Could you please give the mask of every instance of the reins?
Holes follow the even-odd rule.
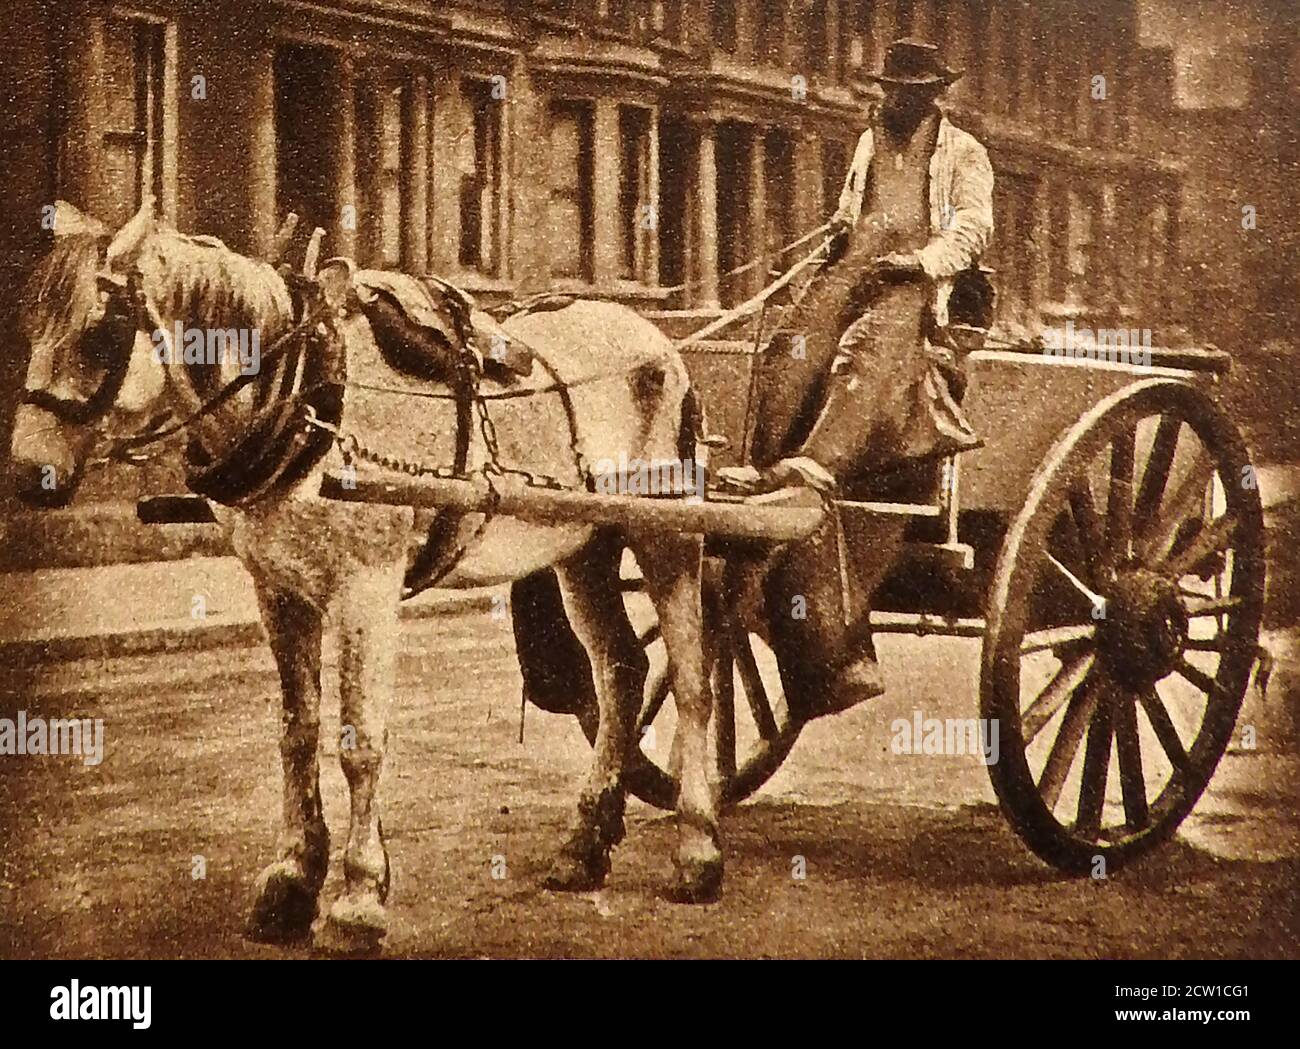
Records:
[[[304,310],[301,319],[291,328],[279,336],[261,356],[257,372],[241,373],[204,402],[187,417],[172,424],[128,437],[113,440],[103,458],[133,460],[135,451],[184,432],[228,403],[241,391],[261,376],[268,365],[274,365],[289,352],[295,340],[302,337],[327,316],[327,310],[321,305],[312,310]],[[131,290],[138,306],[144,311],[155,331],[165,331],[165,325],[156,307],[137,283]]]
[[[146,458],[135,453],[186,431],[219,410],[289,352],[295,343],[329,315],[329,305],[323,302],[310,310],[304,309],[300,320],[276,339],[262,355],[258,372],[239,374],[183,419],[127,437],[114,438],[97,461],[121,460],[138,463]],[[601,372],[566,381],[534,350],[551,381],[540,387],[484,391],[476,380],[472,385],[472,395],[489,458],[482,472],[521,475],[531,484],[563,488],[560,480],[502,466],[497,460],[495,429],[487,410],[488,403],[553,393],[561,395],[571,432],[570,439],[580,481],[589,480],[578,441],[570,391],[578,387],[608,381],[626,373],[622,370]],[[766,307],[767,301],[811,266],[823,261],[832,239],[827,238],[759,292],[687,337],[674,342],[670,350],[644,359],[638,366],[661,360]],[[404,462],[369,449],[356,438],[318,416],[309,403],[302,414],[306,427],[330,433],[347,459],[358,459],[409,474],[446,475],[448,470]],[[165,329],[160,313],[139,284],[139,273],[128,275],[128,288],[135,305],[155,331]],[[459,395],[453,391],[400,389],[346,380],[344,386],[436,400],[455,400]],[[778,258],[824,233],[830,226],[825,223],[775,251]],[[735,275],[753,268],[771,256],[763,255],[721,276]],[[689,284],[667,290],[684,290]]]

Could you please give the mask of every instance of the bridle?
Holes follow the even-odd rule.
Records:
[[[170,422],[171,415],[154,416],[142,431],[123,436],[106,432],[103,424],[121,393],[129,370],[136,336],[166,330],[159,310],[146,292],[140,270],[134,267],[125,273],[101,271],[96,278],[99,291],[107,293],[105,317],[81,337],[105,339],[105,374],[95,392],[85,399],[63,397],[44,389],[27,390],[22,401],[50,413],[61,422],[81,426],[94,425],[93,444],[83,463],[83,467],[116,461],[138,464],[151,458],[142,450],[187,431],[228,404],[240,391],[267,374],[332,312],[324,296],[310,296],[315,304],[308,309],[308,288],[319,288],[317,281],[282,271],[299,319],[262,352],[257,371],[238,374],[182,419]],[[305,389],[298,395],[309,409],[315,391]]]
[[[186,431],[221,408],[290,352],[296,341],[306,335],[331,314],[328,305],[322,301],[313,309],[302,309],[300,319],[288,330],[280,335],[261,355],[258,372],[242,373],[227,383],[185,418],[169,425],[151,428],[131,436],[116,438],[106,453],[109,458],[133,458],[136,451]],[[149,318],[150,330],[159,330],[162,326],[161,317],[152,302],[141,292],[144,315]]]
[[[82,426],[101,422],[111,410],[121,392],[129,369],[134,339],[141,326],[143,295],[141,278],[138,269],[122,277],[101,272],[96,278],[99,290],[108,292],[108,307],[103,318],[81,336],[82,343],[88,339],[107,340],[108,353],[104,376],[93,394],[85,399],[62,397],[44,388],[25,391],[21,402],[42,409],[64,423]],[[122,292],[130,296],[130,305],[124,310],[113,308]]]

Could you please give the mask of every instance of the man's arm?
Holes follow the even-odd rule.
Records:
[[[986,249],[992,234],[993,224],[993,171],[986,149],[973,139],[968,139],[960,155],[953,159],[956,166],[951,202],[952,210],[942,218],[941,229],[932,234],[927,244],[915,254],[925,276],[933,281],[953,276],[964,269]]]

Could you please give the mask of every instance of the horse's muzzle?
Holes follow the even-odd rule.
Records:
[[[67,505],[73,499],[81,474],[81,464],[77,449],[63,432],[61,424],[48,412],[29,403],[18,406],[14,425],[9,472],[14,492],[21,501],[33,507],[55,508]]]

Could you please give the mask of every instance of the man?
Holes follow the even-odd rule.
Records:
[[[992,233],[992,171],[985,147],[949,122],[935,103],[961,73],[944,67],[935,46],[909,37],[888,46],[883,71],[866,76],[880,86],[884,97],[872,126],[862,134],[832,222],[838,269],[848,266],[857,280],[856,315],[839,340],[818,415],[801,447],[764,469],[724,471],[733,481],[756,489],[806,483],[827,490],[864,475],[915,479],[942,456],[979,445],[963,417],[950,384],[954,374],[952,353],[941,346],[954,279],[976,264]],[[779,654],[794,665],[799,694],[788,696],[792,709],[805,719],[844,709],[884,691],[867,624],[869,597],[902,548],[902,521],[861,522],[860,535],[847,537],[831,524],[806,544],[790,548],[768,576],[765,596]],[[856,573],[854,595],[847,592],[849,562]]]

